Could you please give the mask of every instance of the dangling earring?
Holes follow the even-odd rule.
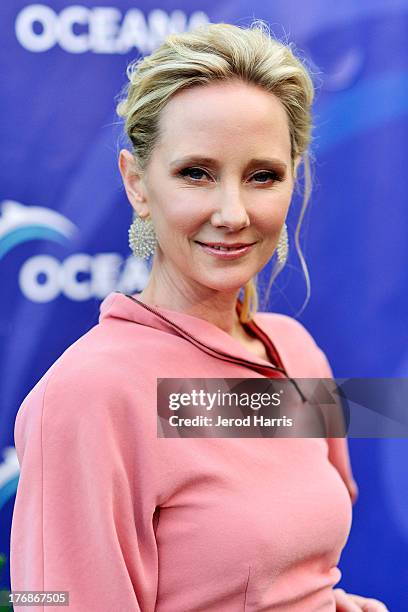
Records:
[[[279,263],[283,265],[286,263],[288,255],[288,237],[287,226],[285,222],[280,233],[279,240],[277,246],[277,255]]]
[[[136,212],[133,212],[133,221],[128,231],[129,241],[129,245],[135,257],[143,259],[147,259],[154,253],[157,242],[153,224],[150,218],[142,218],[138,216]]]

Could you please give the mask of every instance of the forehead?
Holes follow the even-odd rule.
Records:
[[[159,123],[160,135],[160,146],[162,154],[189,153],[192,147],[218,149],[220,153],[238,149],[250,150],[263,148],[262,153],[290,155],[290,138],[287,114],[280,100],[273,94],[256,85],[235,80],[226,82],[217,82],[202,86],[196,86],[182,90],[172,97],[162,111]]]

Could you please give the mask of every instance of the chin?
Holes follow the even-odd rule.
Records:
[[[216,275],[210,273],[207,277],[193,277],[193,279],[196,283],[217,291],[224,292],[237,292],[248,282],[255,276],[256,272],[254,272],[253,276],[249,275],[241,276],[232,279],[230,274],[229,277],[223,277],[215,278]]]

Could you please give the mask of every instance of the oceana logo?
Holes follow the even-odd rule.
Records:
[[[18,284],[23,295],[31,301],[39,303],[49,302],[62,295],[73,301],[80,301],[95,298],[102,299],[110,292],[115,290],[130,293],[144,289],[150,273],[145,262],[136,258],[132,255],[125,259],[120,253],[112,252],[91,254],[78,252],[61,260],[54,256],[43,254],[30,257],[21,265],[18,276]],[[12,249],[24,243],[35,240],[51,241],[65,247],[72,247],[72,240],[80,234],[77,226],[59,212],[38,206],[26,206],[14,200],[5,200],[0,205],[0,263]]]
[[[79,5],[68,6],[57,13],[50,6],[43,4],[31,4],[22,9],[17,15],[15,23],[15,31],[17,39],[24,48],[32,52],[45,52],[57,45],[69,53],[84,53],[88,52],[108,54],[124,54],[136,48],[143,54],[151,52],[170,34],[190,30],[198,26],[209,22],[208,16],[202,11],[193,12],[188,18],[183,10],[175,10],[170,14],[160,9],[151,10],[147,16],[139,9],[133,8],[124,13],[116,7],[96,7],[90,8]]]

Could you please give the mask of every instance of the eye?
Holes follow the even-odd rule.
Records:
[[[274,181],[280,181],[280,182],[284,179],[281,175],[274,171],[263,171],[253,175],[252,179],[253,178],[257,178],[259,177],[264,178],[267,180],[262,180],[258,182],[264,183],[267,182],[268,178]]]
[[[197,167],[189,167],[181,170],[180,169],[179,175],[184,176],[182,177],[188,176],[188,177],[193,179],[194,180],[200,180],[201,177],[196,175],[204,175],[208,176],[208,174],[203,170]]]

